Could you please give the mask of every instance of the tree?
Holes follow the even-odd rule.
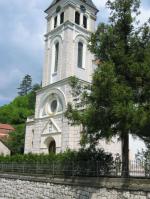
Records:
[[[8,146],[11,151],[11,153],[12,155],[17,154],[22,154],[24,153],[24,149],[25,133],[25,124],[22,124],[18,125],[14,125],[15,131],[14,131],[10,133],[8,138],[2,138],[5,140],[3,140],[6,145]]]
[[[32,91],[30,92],[28,97],[29,103],[29,109],[35,110],[36,95],[36,93],[40,88],[41,90],[41,85],[39,84],[34,84],[32,87]]]
[[[32,87],[32,79],[30,75],[25,75],[25,76],[22,81],[19,88],[17,89],[19,90],[18,94],[21,96],[27,95],[28,92],[31,91]]]
[[[89,48],[99,62],[98,66],[94,73],[91,87],[89,92],[84,88],[75,80],[72,81],[72,87],[75,101],[79,101],[76,94],[80,92],[80,103],[77,104],[81,107],[78,108],[72,104],[68,104],[68,108],[66,114],[67,118],[72,121],[72,125],[77,124],[83,126],[83,138],[81,143],[89,143],[93,146],[95,146],[101,138],[106,138],[110,139],[114,136],[119,136],[122,142],[122,176],[126,178],[129,174],[129,133],[140,137],[144,139],[150,137],[149,133],[150,129],[150,48],[150,34],[149,21],[140,27],[137,27],[136,16],[139,15],[140,0],[117,0],[113,1],[107,0],[107,6],[111,11],[109,24],[100,24],[96,32],[91,36]],[[86,108],[81,108],[86,106]]]
[[[0,107],[0,123],[7,123],[13,125],[13,126],[15,129],[16,130],[11,133],[10,133],[8,138],[4,139],[4,141],[9,147],[13,155],[14,154],[19,153],[23,153],[24,146],[25,128],[25,124],[27,117],[34,114],[35,108],[36,95],[36,91],[42,87],[38,84],[34,84],[36,85],[33,85],[32,89],[27,95],[21,96],[17,96],[10,104]]]

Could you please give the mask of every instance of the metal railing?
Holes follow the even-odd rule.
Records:
[[[121,177],[122,175],[122,162],[115,162],[111,165],[110,165],[105,162],[101,162],[97,161],[97,162],[92,161],[66,162],[62,162],[56,161],[58,162],[53,161],[55,162],[47,163],[31,163],[33,164],[25,163],[0,163],[0,173],[10,173],[25,174],[36,175],[57,176],[77,176],[98,177],[102,176],[111,177]],[[137,177],[150,178],[150,162],[130,161],[129,166],[129,177]]]

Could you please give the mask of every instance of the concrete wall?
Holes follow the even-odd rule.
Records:
[[[5,146],[2,142],[1,140],[0,143],[0,155],[5,155],[3,156],[10,155],[11,152],[10,151],[7,147],[8,146]]]
[[[65,179],[53,179],[41,177],[22,176],[1,174],[0,177],[0,198],[3,199],[150,199],[150,184],[148,179],[132,179],[126,180],[114,178],[87,178]]]

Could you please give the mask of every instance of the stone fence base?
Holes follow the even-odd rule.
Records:
[[[32,176],[22,176],[16,175],[0,174],[0,199],[150,199],[150,179],[131,179],[109,178],[56,178]]]

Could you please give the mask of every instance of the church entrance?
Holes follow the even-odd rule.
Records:
[[[56,144],[55,140],[52,140],[50,143],[48,149],[50,154],[51,153],[56,153]]]

